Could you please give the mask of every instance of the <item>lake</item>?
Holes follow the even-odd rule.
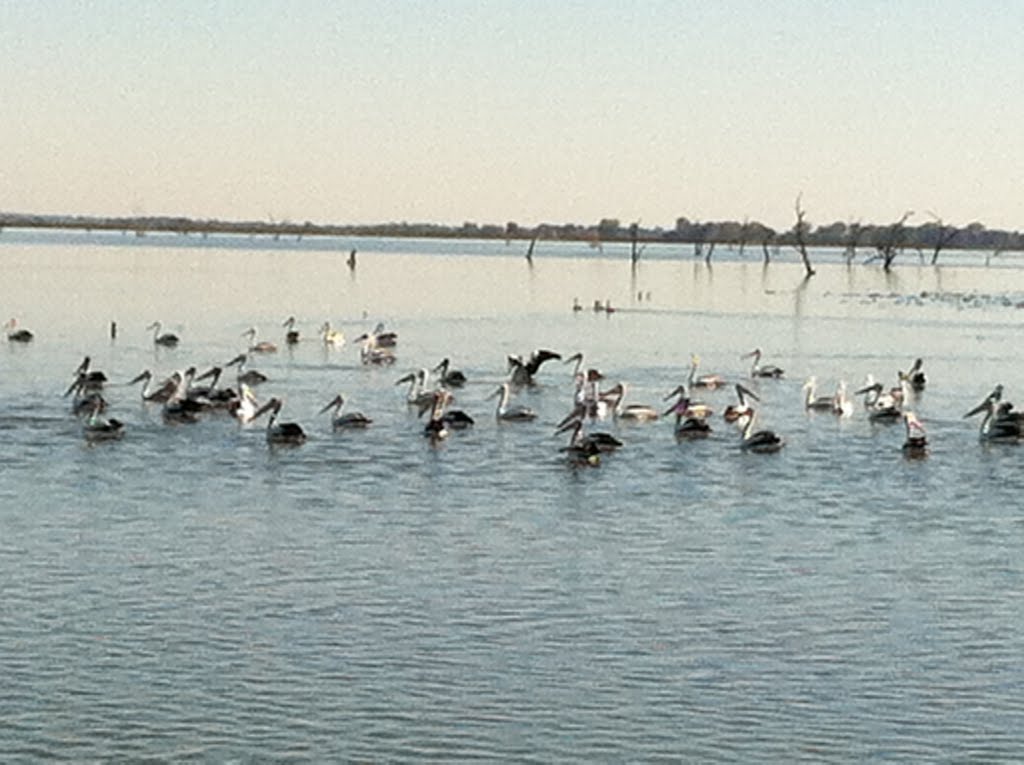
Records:
[[[391,240],[296,240],[2,232],[0,313],[36,333],[33,343],[0,346],[0,587],[1,752],[4,760],[392,761],[417,759],[559,761],[1024,760],[1024,524],[1019,447],[979,444],[977,420],[962,417],[1000,382],[1011,401],[1023,391],[1019,343],[1024,287],[1020,259],[946,254],[936,269],[905,253],[890,272],[827,252],[811,253],[819,273],[807,282],[793,252],[781,251],[766,268],[757,253],[717,250],[710,266],[683,247],[650,246],[632,270],[626,246],[538,243],[530,266],[522,242]],[[735,397],[731,386],[699,394],[715,410],[709,439],[680,443],[668,418],[643,425],[610,419],[590,426],[616,433],[625,445],[593,468],[568,465],[555,427],[573,406],[572,366],[550,360],[514,401],[538,412],[533,423],[498,423],[492,395],[508,373],[506,356],[541,349],[584,354],[585,364],[628,384],[628,402],[657,404],[687,376],[690,360],[758,392],[759,422],[786,439],[777,455],[747,454],[721,412]],[[244,350],[249,326],[281,348],[248,361],[269,376],[256,395],[283,398],[282,419],[300,422],[309,439],[297,448],[268,447],[263,419],[244,427],[221,415],[173,426],[127,382],[146,368],[161,379],[192,364],[203,370]],[[931,450],[924,460],[903,457],[904,426],[870,423],[859,401],[851,417],[805,413],[800,386],[812,374],[827,392],[842,378],[853,390],[872,375],[889,385],[920,356],[929,385],[908,403],[926,426]],[[477,425],[432,444],[397,379],[445,357],[470,380],[454,397]],[[64,394],[84,355],[107,374],[108,415],[126,423],[122,440],[89,444]],[[363,366],[354,339],[380,322],[399,335],[393,367]],[[366,431],[334,433],[321,408],[337,393],[375,421]],[[780,380],[747,380],[753,348],[787,371]],[[147,326],[156,321],[182,338],[177,348],[158,348]],[[325,347],[316,332],[326,320],[350,338],[342,348]],[[281,323],[293,315],[304,340],[286,348]]]

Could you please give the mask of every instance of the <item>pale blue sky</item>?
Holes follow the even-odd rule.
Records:
[[[150,214],[349,223],[399,221],[499,223],[591,222],[607,216],[670,227],[681,214],[694,219],[756,219],[778,228],[791,227],[796,194],[815,225],[835,220],[892,221],[910,208],[919,224],[932,212],[957,225],[978,220],[993,228],[1024,228],[1024,2],[799,2],[795,0],[614,2],[397,2],[393,0],[254,2],[0,1],[0,47],[7,59],[0,71],[0,210],[109,215]]]

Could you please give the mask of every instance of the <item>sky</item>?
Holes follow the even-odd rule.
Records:
[[[653,0],[649,1],[447,0],[425,3],[384,0],[166,0],[160,3],[111,0],[0,0],[0,108],[0,211],[115,216],[142,215],[328,223],[595,223],[604,217],[671,229],[677,220],[757,220],[780,230],[792,227],[797,196],[813,226],[838,221],[886,224],[913,210],[911,226],[933,220],[1014,230],[1024,227],[1024,0],[847,0]]]

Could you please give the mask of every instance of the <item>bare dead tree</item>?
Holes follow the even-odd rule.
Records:
[[[774,237],[774,233],[770,233],[762,240],[761,245],[763,255],[764,263],[767,264],[770,262],[770,249],[769,249]]]
[[[931,265],[936,265],[941,250],[950,245],[957,236],[959,232],[957,228],[952,226],[946,225],[941,218],[934,213],[930,212],[928,213],[936,222],[938,229],[931,260]]]
[[[883,261],[883,270],[887,272],[891,270],[891,266],[894,259],[903,246],[906,221],[913,215],[913,211],[906,211],[900,219],[887,228],[881,240],[877,245],[879,256]]]
[[[794,237],[796,242],[795,246],[800,255],[806,271],[806,277],[814,276],[815,272],[810,262],[809,256],[807,252],[806,239],[809,228],[809,224],[804,221],[805,212],[801,206],[801,200],[802,194],[798,194],[795,204],[796,222],[794,226]]]
[[[635,267],[646,245],[640,246],[639,243],[639,220],[630,224],[631,258],[631,262]]]
[[[537,241],[537,237],[535,235],[531,240],[526,253],[525,257],[528,263],[532,266],[533,264],[533,254],[535,246]]]
[[[711,258],[715,247],[715,241],[709,241],[707,251],[705,257],[705,263],[710,265]]]
[[[738,233],[738,254],[741,258],[744,252],[746,243],[750,232],[750,228],[749,217],[745,217]]]

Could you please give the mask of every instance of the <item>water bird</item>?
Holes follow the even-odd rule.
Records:
[[[748,400],[760,401],[759,397],[754,393],[738,382],[735,386],[737,397],[737,403],[728,405],[723,412],[723,418],[728,422],[732,423],[744,416],[750,415],[754,410]]]
[[[698,375],[697,373],[700,363],[700,357],[697,354],[691,355],[691,363],[690,370],[686,385],[688,389],[692,390],[698,388],[713,390],[726,384],[725,378],[718,374],[710,374]]]
[[[306,441],[306,434],[300,425],[294,422],[276,422],[284,403],[281,399],[274,397],[256,411],[253,420],[265,413],[270,412],[266,432],[266,441],[272,445],[300,445]]]
[[[806,410],[815,411],[822,411],[835,412],[837,402],[835,395],[827,396],[817,396],[817,377],[812,375],[807,379],[802,387],[804,394],[804,405]]]
[[[1021,413],[1013,411],[1013,405],[1009,402],[1001,402],[1003,388],[1000,383],[981,403],[966,413],[963,417],[967,418],[985,411],[985,416],[982,421],[979,430],[979,437],[982,441],[995,443],[1004,442],[1017,442],[1022,436],[1022,420]]]
[[[243,425],[251,422],[255,417],[259,410],[259,403],[252,389],[248,384],[241,383],[238,397],[228,405],[228,412]]]
[[[923,360],[917,357],[909,370],[905,373],[899,371],[899,379],[906,382],[914,392],[920,392],[924,390],[926,386],[927,380],[926,376],[922,369],[923,365]]]
[[[374,333],[365,333],[356,338],[356,341],[361,343],[360,350],[360,360],[363,365],[372,366],[388,366],[394,363],[396,360],[394,353],[388,348],[380,346],[378,336]]]
[[[91,411],[90,415],[83,425],[83,435],[88,442],[106,441],[120,439],[124,433],[124,423],[114,418],[104,418],[99,415],[103,408],[95,405]]]
[[[443,389],[438,389],[433,392],[433,401],[429,407],[431,415],[423,430],[423,435],[433,441],[437,441],[447,438],[450,433],[450,429],[445,417],[447,407],[452,399],[451,393]]]
[[[921,422],[913,412],[909,411],[904,411],[903,416],[906,428],[906,439],[901,448],[905,456],[917,458],[926,456],[928,446],[925,428]]]
[[[375,327],[372,333],[375,337],[377,346],[383,348],[393,348],[397,346],[398,336],[396,332],[385,330],[385,323],[379,322]]]
[[[692,402],[685,386],[681,385],[665,397],[666,400],[676,394],[677,399],[664,413],[664,415],[675,414],[675,420],[674,433],[677,439],[696,439],[708,437],[713,430],[706,419],[714,412],[704,404]]]
[[[900,403],[891,391],[885,392],[882,382],[876,382],[869,374],[868,385],[856,391],[856,395],[865,395],[864,403],[869,419],[874,422],[894,422],[902,417]]]
[[[153,390],[149,390],[153,376],[151,371],[146,369],[126,384],[130,386],[142,382],[141,397],[143,401],[153,403],[164,403],[168,401],[178,392],[182,377],[181,373],[176,371]]]
[[[278,350],[276,344],[270,341],[265,340],[257,341],[257,330],[255,326],[251,326],[244,332],[240,336],[248,338],[248,344],[247,353],[274,353]]]
[[[34,334],[27,329],[21,328],[17,328],[17,319],[13,317],[5,323],[4,328],[7,333],[7,338],[10,342],[25,343],[31,342],[34,338]]]
[[[287,345],[294,346],[300,342],[300,332],[295,328],[296,320],[294,316],[290,316],[282,323],[282,327],[286,328],[285,341]]]
[[[339,330],[333,329],[329,321],[325,321],[320,328],[319,333],[322,339],[323,344],[328,347],[339,347],[345,345],[345,336],[343,332]]]
[[[608,401],[612,412],[616,418],[638,422],[646,422],[658,419],[660,412],[654,407],[648,404],[624,404],[628,389],[627,383],[621,381],[614,386],[601,394],[602,398]]]
[[[65,397],[74,394],[71,409],[73,415],[79,417],[95,411],[101,412],[106,409],[107,403],[102,394],[100,387],[89,386],[87,374],[79,372],[75,380],[64,393]]]
[[[756,348],[749,353],[744,355],[742,358],[753,358],[750,370],[750,378],[770,378],[777,379],[784,376],[784,370],[777,366],[769,364],[764,366],[759,365],[762,357],[762,352],[760,348]]]
[[[771,430],[754,430],[757,414],[756,409],[736,422],[742,426],[740,446],[742,450],[757,453],[772,453],[781,450],[784,445],[784,440]]]
[[[460,387],[465,386],[467,379],[462,371],[455,369],[450,369],[450,359],[446,357],[431,371],[438,376],[440,384],[450,388],[455,387]]]
[[[331,421],[333,430],[362,429],[367,427],[372,423],[372,419],[360,412],[354,412],[341,414],[341,410],[345,403],[344,396],[340,393],[320,411],[320,415],[334,409]]]
[[[537,416],[536,412],[532,409],[526,406],[521,405],[509,406],[509,401],[511,393],[511,387],[509,382],[503,382],[491,396],[499,398],[496,409],[496,420],[504,422],[514,422],[533,421]]]
[[[435,400],[435,391],[426,389],[429,378],[429,372],[425,367],[415,372],[411,372],[396,380],[395,385],[409,383],[409,388],[406,395],[406,400],[409,405],[422,408],[432,406]]]
[[[601,449],[595,441],[583,436],[583,424],[581,420],[574,419],[564,427],[560,428],[556,432],[570,431],[570,438],[568,444],[559,450],[566,455],[569,463],[573,465],[597,467],[601,461]]]
[[[153,341],[155,345],[164,347],[173,348],[179,344],[180,339],[176,334],[170,333],[162,333],[162,325],[160,321],[155,321],[146,328],[153,331]]]
[[[91,369],[91,357],[87,355],[73,373],[74,379],[72,386],[64,395],[69,395],[75,387],[81,387],[85,393],[101,391],[108,379],[104,372]]]
[[[561,360],[561,355],[552,351],[542,349],[536,351],[531,354],[529,361],[524,361],[522,356],[514,356],[510,355],[507,357],[510,374],[510,381],[513,385],[519,387],[535,385],[534,377],[544,363],[550,360]]]
[[[243,384],[254,386],[267,382],[269,378],[263,373],[256,370],[245,369],[248,362],[248,355],[245,353],[241,353],[225,363],[224,367],[234,366],[238,366],[237,375],[237,383],[240,387]]]

